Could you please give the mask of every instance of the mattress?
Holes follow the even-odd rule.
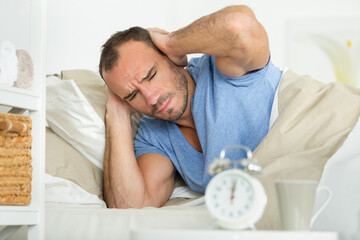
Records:
[[[213,220],[203,204],[196,206],[188,206],[178,205],[159,208],[127,209],[113,209],[93,207],[88,207],[83,205],[65,204],[61,204],[47,203],[45,209],[45,239],[53,240],[74,239],[97,239],[119,239],[126,240],[130,239],[130,234],[131,230],[146,229],[206,229],[210,227]]]

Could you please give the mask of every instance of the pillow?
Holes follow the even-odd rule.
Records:
[[[100,118],[104,121],[105,115],[105,107],[107,99],[105,93],[105,86],[106,86],[104,82],[98,74],[89,70],[76,69],[72,70],[65,70],[61,71],[61,79],[66,80],[73,79],[78,87]],[[139,126],[139,121],[143,114],[136,112],[131,115],[131,120],[132,136],[134,140]]]
[[[71,181],[75,183],[88,192],[97,196],[102,199],[102,195],[103,175],[102,170],[89,161],[89,160],[74,148],[68,143],[60,137],[49,128],[46,128],[46,157],[45,172],[53,176],[63,178]]]
[[[99,75],[92,71],[88,70],[62,70],[61,73],[61,79],[64,80],[74,80],[74,81],[81,92],[93,108],[100,118],[104,121],[105,111],[105,105],[107,100],[105,93],[105,82],[101,79]]]
[[[103,165],[103,159],[105,147],[105,126],[103,122],[83,95],[73,80],[68,80],[64,81],[53,79],[47,79],[47,86],[46,111],[46,117],[49,127],[56,133],[65,140],[97,166],[102,169]]]

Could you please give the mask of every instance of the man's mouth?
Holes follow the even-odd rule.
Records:
[[[163,104],[160,108],[157,113],[162,113],[167,111],[170,106],[171,100],[171,98]]]

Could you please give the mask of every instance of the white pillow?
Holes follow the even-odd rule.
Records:
[[[61,80],[55,77],[47,78],[46,107],[46,119],[51,129],[62,138],[69,143],[94,164],[103,170],[103,159],[105,148],[105,127],[104,123],[97,114],[81,92],[74,80]]]

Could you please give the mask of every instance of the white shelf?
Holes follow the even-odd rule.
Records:
[[[36,208],[22,207],[4,207],[6,208],[1,207],[0,209],[1,213],[0,218],[0,225],[35,225],[40,223],[40,213],[39,208],[35,209]]]
[[[24,45],[30,48],[25,48],[29,53],[33,61],[34,71],[34,77],[31,90],[28,90],[0,85],[0,106],[13,107],[29,110],[29,115],[32,120],[32,147],[31,151],[32,157],[32,161],[31,202],[29,206],[0,206],[0,239],[5,239],[17,230],[19,226],[27,225],[27,239],[32,240],[40,240],[44,239],[44,190],[45,154],[45,75],[44,68],[45,62],[46,0],[0,0],[0,7],[5,7],[12,6],[10,12],[2,11],[0,18],[0,22],[9,22],[9,19],[16,19],[18,8],[25,9],[24,13],[30,13],[29,18],[25,18],[24,29],[21,24],[17,28],[13,28],[7,32],[11,36],[3,35],[3,40],[15,41],[19,39],[17,32],[27,32],[29,42]],[[27,27],[29,23],[30,31]],[[8,226],[4,228],[1,226]]]
[[[41,100],[40,96],[36,94],[32,91],[19,88],[4,86],[6,85],[0,85],[0,104],[3,105],[14,107],[31,110],[40,110],[41,103],[40,100]]]

